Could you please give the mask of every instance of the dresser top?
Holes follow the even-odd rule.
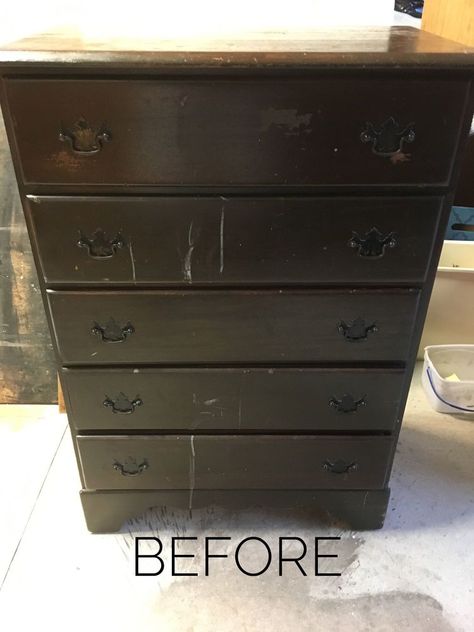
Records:
[[[419,68],[474,68],[474,51],[462,45],[412,27],[390,27],[331,30],[237,32],[226,37],[208,35],[199,38],[187,36],[173,38],[160,34],[151,37],[152,29],[139,33],[132,31],[111,31],[104,37],[104,28],[98,29],[92,25],[88,28],[68,27],[56,31],[28,37],[13,43],[0,46],[0,68],[14,67],[15,71],[27,71],[33,67],[56,71],[81,72],[93,69],[106,72],[166,70],[195,71],[201,69],[226,70],[234,69],[249,70],[280,68],[332,69],[377,67],[382,68],[414,67]]]

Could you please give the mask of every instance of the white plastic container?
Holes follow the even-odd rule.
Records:
[[[419,359],[424,358],[424,348],[433,345],[456,344],[474,344],[474,326],[473,322],[474,306],[474,241],[452,241],[446,240],[443,245],[441,256],[418,354]]]
[[[429,402],[436,411],[444,413],[474,415],[474,345],[438,345],[426,347],[425,351],[422,383]]]

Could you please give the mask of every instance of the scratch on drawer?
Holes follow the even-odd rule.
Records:
[[[204,405],[208,406],[212,406],[220,402],[218,398],[213,398],[204,401]]]
[[[225,216],[224,211],[224,207],[222,207],[220,221],[220,264],[219,271],[221,275],[222,275],[224,268],[224,222]]]
[[[191,448],[189,471],[189,506],[188,504],[190,518],[192,518],[192,513],[193,495],[195,484],[195,454],[194,439],[194,435],[191,435],[190,440],[190,450]]]
[[[297,109],[284,109],[271,107],[261,112],[261,131],[267,131],[274,127],[278,129],[283,130],[285,135],[290,136],[297,135],[300,133],[309,133],[312,131],[310,126],[312,118],[312,113],[299,114]]]
[[[244,382],[246,381],[247,377],[245,373],[242,373],[240,377],[239,385],[238,402],[238,426],[239,430],[241,429],[242,421],[242,402],[244,387]]]
[[[239,430],[241,429],[242,417],[242,394],[240,391],[239,395],[238,414],[238,426]]]
[[[191,221],[189,226],[188,235],[188,248],[183,262],[184,280],[192,284],[192,257],[195,245],[193,239],[192,233],[193,227],[193,221]]]
[[[131,267],[133,281],[135,284],[136,280],[136,275],[135,262],[131,239],[129,242],[129,251],[130,255]]]

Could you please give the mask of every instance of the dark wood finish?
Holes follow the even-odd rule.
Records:
[[[49,285],[89,285],[139,284],[151,285],[334,284],[421,283],[425,278],[443,198],[419,197],[301,198],[143,197],[99,198],[47,197],[29,196],[28,209],[35,232],[45,282]],[[357,248],[349,245],[354,233],[363,238],[375,226],[384,238],[394,233],[394,248],[386,247],[381,257],[361,256]],[[89,250],[84,240],[89,240],[96,249]]]
[[[191,494],[194,489],[376,489],[385,487],[388,456],[392,439],[388,437],[336,437],[260,435],[249,436],[181,435],[121,437],[123,436],[77,436],[77,443],[86,489],[189,489]],[[328,463],[335,464],[340,463],[349,468],[347,472],[334,473],[327,468]],[[146,467],[143,472],[135,474],[144,463]]]
[[[129,514],[155,504],[192,507],[229,498],[279,504],[311,502],[348,519],[353,528],[381,527],[388,499],[387,486],[411,376],[472,112],[473,55],[467,49],[413,29],[394,28],[333,35],[266,36],[265,40],[202,43],[128,41],[92,42],[85,36],[31,38],[0,53],[0,95],[36,263],[48,278],[40,278],[64,385],[82,486],[105,485],[107,489],[82,494],[86,516],[91,530],[116,529]],[[349,393],[330,395],[332,413],[361,424],[336,430],[322,412],[311,427],[312,397],[327,397],[335,376],[354,387],[373,376],[365,398]],[[215,427],[193,427],[191,407],[212,386],[235,403],[228,406]],[[98,391],[129,377],[147,388],[141,393],[103,393],[101,414],[113,415],[113,426],[101,425],[106,417],[93,416]],[[74,252],[94,261],[83,266],[71,256],[69,230],[76,219],[91,221]],[[353,228],[342,251],[336,236],[350,222],[370,219],[374,226]],[[129,247],[124,235],[111,231],[118,218],[129,233],[137,217],[142,222]],[[158,382],[166,385],[168,400],[159,400]],[[146,416],[148,426],[136,429],[131,422]],[[151,446],[151,463],[138,451]],[[235,413],[237,397],[247,408]],[[229,221],[221,228],[222,205]],[[156,418],[147,412],[151,395]],[[341,488],[344,478],[358,489]],[[378,225],[382,218],[401,226]],[[212,392],[203,404],[216,405]],[[321,466],[315,462],[332,447]],[[369,403],[377,401],[379,420]],[[85,421],[78,437],[77,419]]]
[[[154,81],[13,79],[6,82],[7,96],[16,128],[16,137],[23,180],[27,183],[65,184],[218,186],[237,185],[378,185],[448,184],[469,84],[461,80],[442,81],[405,75],[401,78],[375,80],[368,78],[325,79],[198,80],[188,81],[170,79]],[[393,116],[401,129],[410,124],[415,125],[415,140],[393,156],[377,155],[361,137],[369,122],[378,128]],[[68,143],[61,142],[61,131],[72,128],[82,117],[91,127],[94,140],[99,129],[107,130],[111,140],[95,152],[78,152]]]
[[[409,290],[337,290],[193,291],[162,291],[82,292],[48,291],[58,351],[64,364],[206,363],[287,362],[366,362],[384,361],[402,362],[406,359],[411,332],[415,321],[419,291]],[[359,342],[348,341],[337,327],[342,322],[350,323],[362,317],[368,325],[376,324],[377,331],[367,335],[367,339]],[[135,332],[123,336],[124,342],[108,343],[92,332],[95,324],[107,325],[111,316],[118,327],[124,328],[131,324]]]
[[[65,72],[75,75],[94,73],[144,73],[249,72],[255,73],[329,69],[332,73],[348,69],[398,71],[402,68],[429,69],[439,72],[460,69],[472,70],[472,58],[470,49],[458,43],[409,27],[372,27],[325,30],[289,31],[272,34],[267,31],[237,34],[231,39],[223,39],[219,33],[207,34],[203,39],[164,39],[156,37],[131,36],[126,32],[114,32],[111,36],[100,38],[96,28],[89,34],[71,24],[69,29],[62,25],[60,30],[30,36],[16,42],[2,46],[0,65],[7,72],[21,73],[41,70]]]
[[[402,369],[284,369],[280,368],[204,369],[162,369],[158,368],[114,369],[87,369],[62,369],[62,380],[68,401],[69,421],[78,430],[137,430],[206,432],[213,431],[326,431],[330,432],[391,431],[398,422],[397,413],[400,402],[403,373]],[[354,402],[353,411],[338,411],[337,401]],[[116,412],[104,403],[107,399],[118,401]],[[126,402],[141,400],[142,404],[134,408]]]
[[[172,490],[96,491],[82,490],[80,494],[88,529],[94,533],[107,533],[119,531],[126,521],[137,516],[146,520],[145,525],[155,524],[155,516],[142,516],[148,509],[155,508],[164,513],[174,509],[189,511],[191,518],[194,510],[217,506],[224,507],[231,511],[237,511],[253,509],[271,511],[275,514],[289,515],[294,520],[295,513],[300,516],[302,522],[312,525],[335,526],[355,530],[370,530],[382,528],[386,513],[390,494],[390,489],[370,490],[257,490],[251,489],[229,490],[201,490],[195,489],[193,495],[191,504],[188,490]]]

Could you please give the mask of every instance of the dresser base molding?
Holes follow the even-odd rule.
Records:
[[[379,490],[214,490],[194,490],[192,496],[192,509],[199,509],[212,505],[222,506],[233,509],[246,509],[267,507],[284,511],[297,511],[306,510],[310,516],[326,525],[336,523],[357,531],[380,529],[383,526],[390,495],[390,488]],[[80,494],[88,530],[94,533],[110,533],[119,531],[128,519],[139,516],[154,507],[167,506],[190,511],[190,490],[88,491],[83,489]]]

